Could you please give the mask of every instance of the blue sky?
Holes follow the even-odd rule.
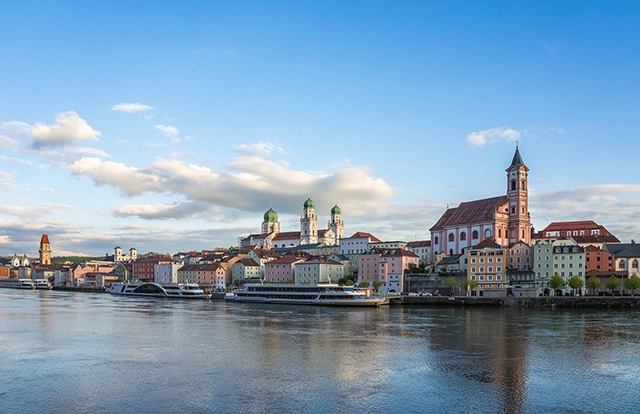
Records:
[[[346,235],[365,230],[385,240],[423,240],[448,204],[505,194],[505,174],[518,140],[523,158],[530,169],[530,202],[533,225],[540,230],[553,221],[596,220],[624,241],[640,237],[640,184],[637,179],[640,121],[640,4],[636,2],[545,1],[377,2],[227,2],[207,1],[47,2],[25,1],[0,4],[4,30],[0,42],[0,255],[36,254],[41,233],[49,234],[54,255],[111,253],[116,245],[163,253],[234,246],[239,236],[259,232],[262,215],[271,205],[279,213],[282,230],[298,230],[303,201],[311,195],[323,229],[334,203],[342,208]]]

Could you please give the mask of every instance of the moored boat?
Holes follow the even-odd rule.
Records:
[[[106,291],[112,294],[119,295],[145,296],[156,297],[190,299],[207,299],[211,296],[205,293],[197,284],[182,283],[180,284],[160,284],[152,282],[145,282],[143,283],[117,283],[110,286]]]
[[[306,285],[271,284],[248,284],[241,288],[235,289],[234,293],[225,295],[225,300],[238,302],[271,303],[305,305],[344,306],[366,306],[375,307],[389,304],[389,300],[384,297],[373,296],[371,289],[363,289],[341,286],[334,284]]]
[[[50,290],[53,287],[51,283],[46,279],[35,279],[37,280],[33,280],[36,289],[46,290]]]
[[[2,278],[0,281],[0,287],[4,288],[25,289],[35,289],[36,285],[33,280],[29,279]]]

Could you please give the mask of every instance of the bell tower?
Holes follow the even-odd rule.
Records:
[[[300,232],[301,244],[314,244],[318,242],[318,220],[315,214],[315,203],[309,198],[304,203],[302,216],[300,220]]]
[[[531,242],[531,224],[528,203],[528,175],[529,169],[524,163],[519,151],[518,144],[516,141],[516,150],[511,165],[506,169],[507,175],[507,188],[508,210],[509,215],[508,234],[509,246],[519,241],[523,241],[529,245]]]
[[[40,242],[39,257],[41,265],[51,265],[51,248],[48,236],[47,234],[43,234]]]

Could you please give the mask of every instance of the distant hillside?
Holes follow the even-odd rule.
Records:
[[[55,264],[67,262],[79,263],[84,262],[95,260],[104,260],[105,256],[93,257],[71,256],[63,256],[61,257],[56,257],[52,258],[52,264]]]

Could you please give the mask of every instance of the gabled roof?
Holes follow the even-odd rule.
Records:
[[[273,260],[265,264],[265,266],[269,266],[270,267],[274,265],[285,264],[290,264],[301,261],[304,261],[304,258],[298,257],[291,255],[286,255],[278,259]]]
[[[610,243],[618,243],[621,241],[613,235],[608,233],[604,235],[591,235],[575,236],[571,236],[576,242],[580,244],[595,243],[597,244],[605,242]]]
[[[473,250],[488,249],[503,249],[503,246],[500,245],[490,238],[486,238],[478,244],[477,245],[472,247]]]
[[[258,263],[257,263],[252,259],[242,259],[237,262],[238,263],[240,263],[246,267],[260,267]]]
[[[369,233],[365,232],[356,232],[350,237],[348,238],[370,238],[368,239],[372,242],[382,242],[378,238]]]
[[[425,240],[423,241],[416,241],[408,242],[406,246],[409,247],[430,247],[431,245],[431,241],[429,240]]]
[[[296,239],[300,239],[300,231],[293,231],[291,232],[282,232],[277,234],[274,238],[274,240],[285,240]]]
[[[462,255],[460,254],[455,254],[448,257],[443,258],[440,262],[437,263],[437,266],[450,265],[454,265],[459,264],[459,260]]]
[[[479,223],[492,220],[497,210],[508,202],[507,195],[461,203],[458,207],[447,209],[435,225],[429,231],[441,230],[447,227]]]
[[[640,244],[632,243],[625,243],[623,244],[619,244],[607,245],[607,250],[612,253],[617,257],[640,257]]]

